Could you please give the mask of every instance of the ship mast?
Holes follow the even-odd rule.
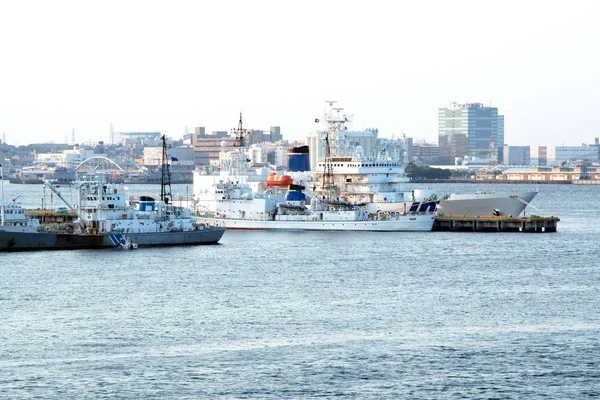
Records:
[[[334,191],[333,167],[331,161],[331,150],[329,136],[327,131],[325,131],[324,143],[325,149],[324,169],[323,178],[323,184],[322,188],[324,192],[330,192]]]
[[[162,150],[161,181],[161,185],[160,200],[165,203],[169,203],[172,197],[171,188],[171,176],[168,157],[167,150],[166,140],[166,136],[164,134],[161,139],[162,141]]]
[[[325,129],[322,134],[322,139],[324,143],[325,151],[323,180],[322,190],[328,194],[331,199],[335,194],[335,184],[333,174],[333,169],[332,158],[338,156],[343,156],[347,147],[346,136],[347,127],[346,123],[352,119],[343,112],[343,108],[334,107],[335,101],[326,101],[329,105],[329,109],[322,118],[325,125]]]
[[[235,138],[234,143],[234,147],[238,148],[243,147],[244,143],[244,139],[248,132],[247,130],[243,129],[242,116],[241,110],[240,112],[240,118],[238,124],[238,128],[236,129],[232,129],[232,132]]]

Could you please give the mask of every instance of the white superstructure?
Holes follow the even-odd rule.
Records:
[[[318,195],[302,186],[293,184],[286,187],[269,186],[267,190],[254,190],[251,183],[238,181],[221,181],[214,184],[213,201],[200,217],[198,221],[233,229],[298,230],[331,230],[346,231],[351,230],[374,231],[430,231],[434,221],[434,214],[412,214],[396,212],[369,212],[365,203],[354,203],[340,199],[331,200]]]
[[[193,201],[196,211],[201,214],[200,221],[233,229],[322,230],[406,231],[430,231],[434,221],[434,213],[418,213],[407,210],[381,210],[372,202],[381,196],[376,193],[361,192],[362,196],[343,196],[344,188],[332,175],[338,173],[338,162],[342,162],[341,157],[331,154],[331,149],[335,147],[334,154],[348,153],[342,131],[347,118],[338,112],[342,109],[333,108],[324,118],[326,129],[322,135],[326,148],[325,161],[328,173],[320,175],[316,172],[305,171],[276,176],[266,168],[249,171],[246,167],[246,156],[242,149],[227,153],[222,152],[220,170],[195,171]],[[343,162],[348,163],[347,168],[356,168],[356,174],[363,174],[358,163],[365,163],[361,168],[368,168],[368,161],[346,156]],[[390,165],[379,165],[377,175],[390,168]],[[365,190],[374,191],[377,187],[368,185]],[[396,175],[397,171],[391,172],[387,175]],[[379,178],[371,178],[374,183]]]
[[[5,204],[3,170],[2,164],[0,164],[0,230],[6,231],[31,232],[35,232],[39,226],[39,220],[31,218],[25,214],[25,210],[17,201],[17,199],[13,199],[9,204]]]

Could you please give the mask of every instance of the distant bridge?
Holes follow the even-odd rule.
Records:
[[[125,162],[125,169],[112,159],[102,156],[93,156],[86,159],[79,164],[75,168],[78,173],[90,173],[101,172],[117,174],[121,174],[128,170],[134,169],[141,172],[145,172],[143,168],[134,162]]]

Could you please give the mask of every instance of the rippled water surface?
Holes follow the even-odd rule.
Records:
[[[67,251],[0,254],[0,398],[142,398],[146,399],[247,398],[496,398],[527,399],[538,398],[575,399],[600,397],[600,284],[598,187],[567,185],[538,186],[540,192],[532,204],[543,212],[561,217],[557,233],[410,233],[226,232],[220,245],[137,250]],[[523,185],[505,186],[444,185],[439,187],[450,192],[471,192],[479,190],[515,191],[535,188]],[[26,202],[35,203],[38,198],[22,185],[10,185],[10,190],[22,190]]]

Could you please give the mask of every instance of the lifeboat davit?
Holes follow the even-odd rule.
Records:
[[[270,173],[268,177],[267,178],[266,184],[269,186],[284,186],[286,187],[293,183],[293,179],[291,176],[287,175],[277,175],[274,173]]]

